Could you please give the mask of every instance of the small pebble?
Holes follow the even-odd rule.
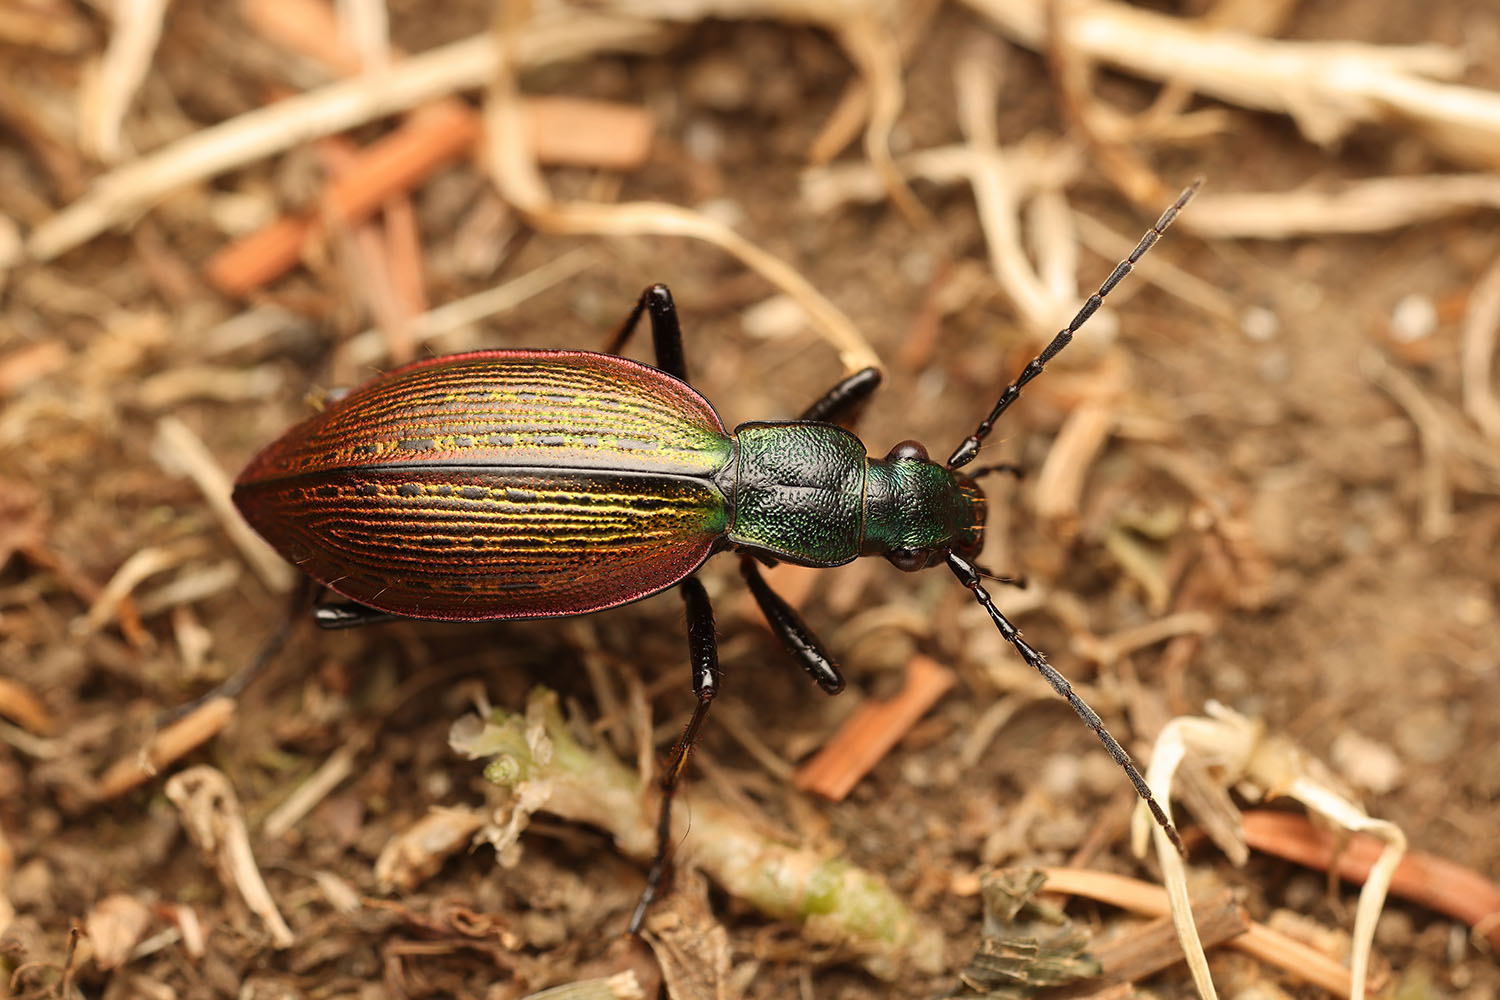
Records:
[[[1438,324],[1438,316],[1436,307],[1430,297],[1419,294],[1409,294],[1397,302],[1391,314],[1390,327],[1393,338],[1399,342],[1407,343],[1430,337],[1435,331]]]
[[[806,315],[802,307],[786,295],[776,295],[746,309],[741,318],[742,328],[749,335],[758,339],[772,340],[793,336],[804,330],[807,324]]]
[[[1274,338],[1280,332],[1280,320],[1275,312],[1265,307],[1254,306],[1245,310],[1241,317],[1241,330],[1252,341],[1265,342]]]
[[[1357,788],[1379,794],[1391,792],[1401,780],[1403,766],[1394,751],[1384,744],[1347,730],[1335,738],[1331,750],[1331,758],[1344,779]]]

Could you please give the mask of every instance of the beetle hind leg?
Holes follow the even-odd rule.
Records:
[[[695,577],[687,577],[679,586],[686,607],[692,681],[697,704],[683,733],[676,743],[660,778],[661,801],[658,816],[656,853],[647,877],[646,885],[630,920],[629,933],[638,933],[648,907],[657,894],[666,870],[672,836],[671,813],[672,802],[692,749],[696,742],[718,689],[719,669],[714,621],[711,603],[703,586]]]
[[[313,609],[313,618],[318,627],[325,630],[339,630],[364,626],[390,621],[400,617],[391,613],[382,611],[353,602],[341,601],[318,604]]]

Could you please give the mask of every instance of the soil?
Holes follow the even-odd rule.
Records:
[[[480,698],[519,711],[533,685],[547,684],[586,730],[606,709],[584,660],[597,655],[615,697],[648,691],[659,760],[692,709],[680,600],[669,594],[580,620],[461,625],[406,622],[333,634],[302,628],[239,702],[224,731],[133,790],[98,802],[94,780],[117,762],[134,762],[162,718],[246,664],[285,616],[286,603],[244,561],[198,486],[162,465],[162,421],[181,421],[228,476],[307,411],[307,395],[370,376],[337,346],[368,323],[356,281],[333,249],[242,303],[205,284],[202,263],[227,242],[232,213],[304,206],[320,174],[302,149],[176,194],[131,227],[7,274],[0,345],[0,671],[44,708],[44,719],[8,714],[0,744],[0,871],[15,918],[0,945],[15,996],[56,996],[65,979],[87,996],[523,996],[550,986],[636,967],[649,985],[659,957],[623,937],[645,870],[597,830],[539,814],[518,844],[520,864],[502,867],[489,847],[459,850],[407,892],[382,893],[372,866],[385,845],[437,806],[481,806],[498,795],[448,744],[450,726]],[[1499,251],[1491,214],[1472,214],[1371,235],[1227,241],[1173,229],[1148,258],[1190,272],[1231,307],[1218,315],[1133,276],[1111,301],[1113,317],[1059,358],[1006,415],[983,461],[1018,463],[1028,475],[985,479],[993,508],[984,564],[1030,580],[1016,616],[1029,641],[1090,695],[1121,742],[1144,754],[1162,721],[1220,701],[1300,748],[1420,849],[1493,878],[1500,872],[1500,504],[1495,473],[1500,450],[1461,416],[1461,329],[1471,290]],[[717,557],[700,573],[717,606],[724,688],[689,772],[694,790],[880,876],[945,940],[942,969],[877,980],[856,961],[711,886],[702,920],[726,934],[730,989],[748,997],[944,996],[982,938],[977,875],[997,866],[1070,864],[1156,879],[1128,850],[1129,784],[1061,701],[1028,696],[971,768],[959,762],[985,712],[1024,681],[1015,656],[944,570],[909,575],[873,559],[821,575],[801,609],[846,667],[850,691],[825,698],[757,622],[731,557]],[[827,33],[794,23],[714,21],[686,27],[669,51],[538,71],[524,89],[641,104],[656,114],[659,140],[648,164],[614,180],[577,167],[548,172],[554,194],[703,206],[793,267],[849,316],[887,364],[885,382],[858,425],[872,455],[913,437],[946,456],[1040,344],[986,268],[984,237],[968,187],[913,184],[931,220],[916,226],[888,201],[813,214],[798,197],[808,151],[854,73]],[[668,281],[681,312],[692,379],[728,423],[792,417],[842,375],[837,354],[806,324],[745,321],[776,290],[727,255],[681,238],[546,236],[507,215],[478,164],[449,166],[414,194],[430,302],[473,294],[586,246],[590,266],[481,328],[485,346],[599,348],[648,282]],[[1188,142],[1135,147],[1172,191],[1201,173],[1210,192],[1267,191],[1463,169],[1393,122],[1320,149],[1283,117],[1222,108],[1224,128]],[[249,35],[229,5],[187,0],[174,6],[127,137],[143,149],[253,108],[295,80],[288,55]],[[839,803],[808,796],[766,770],[741,733],[793,764],[817,750],[863,697],[891,697],[916,651],[955,670],[955,688]],[[1281,37],[1454,45],[1471,57],[1467,85],[1500,87],[1500,40],[1479,3],[1340,2],[1298,8]],[[1378,969],[1402,996],[1500,996],[1494,950],[1451,916],[1392,898],[1377,930]],[[1254,920],[1305,919],[1302,934],[1342,958],[1358,889],[1256,851],[1238,868],[1199,835],[1185,816],[1197,886],[1235,888]],[[282,949],[189,838],[164,781],[196,764],[223,772],[243,809],[255,859],[296,941]],[[941,7],[908,61],[897,153],[959,142],[952,68],[985,25],[972,11]],[[39,135],[5,111],[0,211],[29,228],[78,195],[97,167],[61,136]],[[1001,143],[1069,130],[1043,58],[1003,43]],[[1062,427],[1090,404],[1112,416],[1073,508],[1037,512],[1043,470]],[[486,30],[488,5],[392,2],[392,39],[411,52]],[[70,102],[81,58],[14,45],[3,56],[26,101]],[[1073,208],[1131,240],[1152,221],[1090,164],[1066,193]],[[1240,953],[1215,949],[1212,968],[1225,996],[1325,994]],[[351,769],[287,834],[267,837],[261,825],[311,774],[343,750]],[[1207,614],[1206,634],[1093,657],[1094,641],[1187,610]],[[136,612],[89,614],[106,583],[143,551],[165,560],[133,590]],[[1139,112],[1157,96],[1152,85],[1102,72],[1093,92],[1115,108]],[[222,324],[252,305],[284,309],[286,321],[234,345]],[[1067,912],[1092,934],[1118,933],[1131,917],[1077,900]],[[99,967],[109,932],[149,942],[118,969]],[[1181,965],[1141,984],[1163,996],[1190,995]],[[1107,275],[1114,259],[1083,252],[1077,273],[1084,291]],[[1411,395],[1454,437],[1435,454]],[[975,278],[934,328],[923,305]],[[102,52],[105,27],[75,10],[88,52]],[[186,906],[202,925],[201,951],[174,931]],[[476,239],[494,244],[489,267],[459,266]],[[70,931],[88,920],[90,960],[70,955]],[[113,923],[98,904],[118,894],[139,904]],[[616,752],[635,762],[629,726],[618,726]],[[649,337],[627,352],[649,361]]]

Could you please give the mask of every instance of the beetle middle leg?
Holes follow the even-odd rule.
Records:
[[[656,895],[665,872],[671,844],[671,804],[692,749],[697,740],[711,704],[718,691],[719,669],[713,612],[707,593],[696,577],[689,576],[678,585],[686,607],[692,681],[697,704],[684,732],[675,745],[660,779],[662,797],[658,816],[656,853],[644,889],[630,920],[629,933],[637,934],[649,905]]]
[[[635,331],[643,313],[649,311],[656,362],[656,367],[684,382],[689,382],[686,370],[682,336],[676,308],[670,292],[665,284],[658,283],[649,286],[643,291],[629,315],[607,345],[603,353],[618,354]]]

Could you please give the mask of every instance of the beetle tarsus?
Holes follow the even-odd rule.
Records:
[[[793,607],[771,589],[764,579],[753,559],[747,556],[741,558],[741,569],[754,597],[767,619],[768,623],[784,644],[797,658],[811,678],[828,694],[835,695],[843,690],[845,683],[843,676],[822,643]]]
[[[325,630],[339,630],[365,626],[393,620],[399,616],[352,602],[340,602],[319,605],[313,609],[313,618],[318,627]]]

